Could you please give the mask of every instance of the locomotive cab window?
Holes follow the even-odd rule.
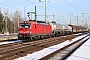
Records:
[[[20,24],[20,28],[30,28],[30,24]]]

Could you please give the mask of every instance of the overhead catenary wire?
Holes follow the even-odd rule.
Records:
[[[79,10],[83,11],[82,10],[76,2],[77,1],[73,0],[71,1],[75,1],[74,2],[77,6],[79,9]]]
[[[65,0],[64,0],[65,2],[78,12],[80,13],[80,11],[78,10]]]
[[[54,10],[58,11],[58,9],[57,9],[53,6],[49,4],[50,6],[54,8]],[[56,14],[58,14],[57,12]]]
[[[25,0],[28,2],[37,6],[38,6],[43,9],[44,7],[41,6],[29,0]],[[47,7],[48,12],[49,11],[54,15],[59,15],[58,11],[55,11],[49,10]],[[10,6],[6,4],[0,3],[2,5],[6,6],[16,9],[20,10],[18,9],[22,10],[21,9],[16,7]],[[76,9],[70,4],[65,0],[64,1],[66,2],[76,10],[79,12],[77,9]],[[49,5],[55,9],[56,10],[58,10],[52,6],[49,4]]]
[[[20,9],[21,8],[14,7],[6,4],[0,3],[2,5],[12,8],[16,9]]]
[[[28,2],[38,6],[43,9],[44,7],[41,6],[32,2],[28,0],[25,0]],[[58,15],[59,14],[55,12],[48,9],[46,9],[52,13],[54,12],[55,13]]]
[[[16,9],[17,10],[18,9],[19,10],[23,10],[23,9],[15,7],[2,3],[0,3],[1,5],[5,6]],[[25,0],[28,2],[37,6],[38,6],[43,9],[45,7],[39,6],[41,5],[35,4],[35,3],[28,0]],[[51,12],[52,13],[54,14],[52,15],[58,14],[56,15],[60,15],[55,11],[56,12],[49,10],[47,7],[47,10]],[[18,2],[18,1],[17,0],[17,2]]]

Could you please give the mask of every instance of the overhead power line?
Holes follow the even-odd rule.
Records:
[[[64,0],[65,2],[78,12],[80,13],[80,11],[79,11],[69,3],[65,0]]]
[[[55,8],[55,7],[49,4],[52,8],[53,7],[54,10],[56,10],[56,12],[59,10]],[[59,13],[55,13],[57,14]]]
[[[73,1],[74,1],[74,2],[81,11],[82,11],[82,10],[78,4],[77,4],[75,0],[71,0]]]
[[[44,7],[41,6],[32,2],[28,0],[25,0],[28,2],[38,6],[43,9]],[[55,13],[53,12],[55,11],[52,11],[47,8],[47,10],[51,12],[51,13]],[[58,13],[55,12],[57,15]]]
[[[22,10],[19,8],[8,5],[1,3],[0,4],[8,7],[10,7],[15,9],[19,9]]]
[[[17,8],[15,7],[14,7],[1,3],[0,4],[6,6],[13,8]]]
[[[25,0],[28,2],[34,4],[32,5],[36,5],[42,8],[43,8],[43,7],[32,2],[28,0]]]

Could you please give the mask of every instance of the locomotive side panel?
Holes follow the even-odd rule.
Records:
[[[47,30],[50,35],[52,33],[52,29],[50,25],[48,25],[47,29],[49,30]]]
[[[31,23],[31,34],[30,35],[36,34],[37,33],[36,30],[35,24]]]
[[[42,26],[41,24],[36,24],[36,29],[37,33],[35,34],[42,34],[43,33]]]

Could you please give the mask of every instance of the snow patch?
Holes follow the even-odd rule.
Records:
[[[19,42],[23,42],[20,40],[15,40],[17,41],[13,41],[1,42],[0,45],[7,44]]]

